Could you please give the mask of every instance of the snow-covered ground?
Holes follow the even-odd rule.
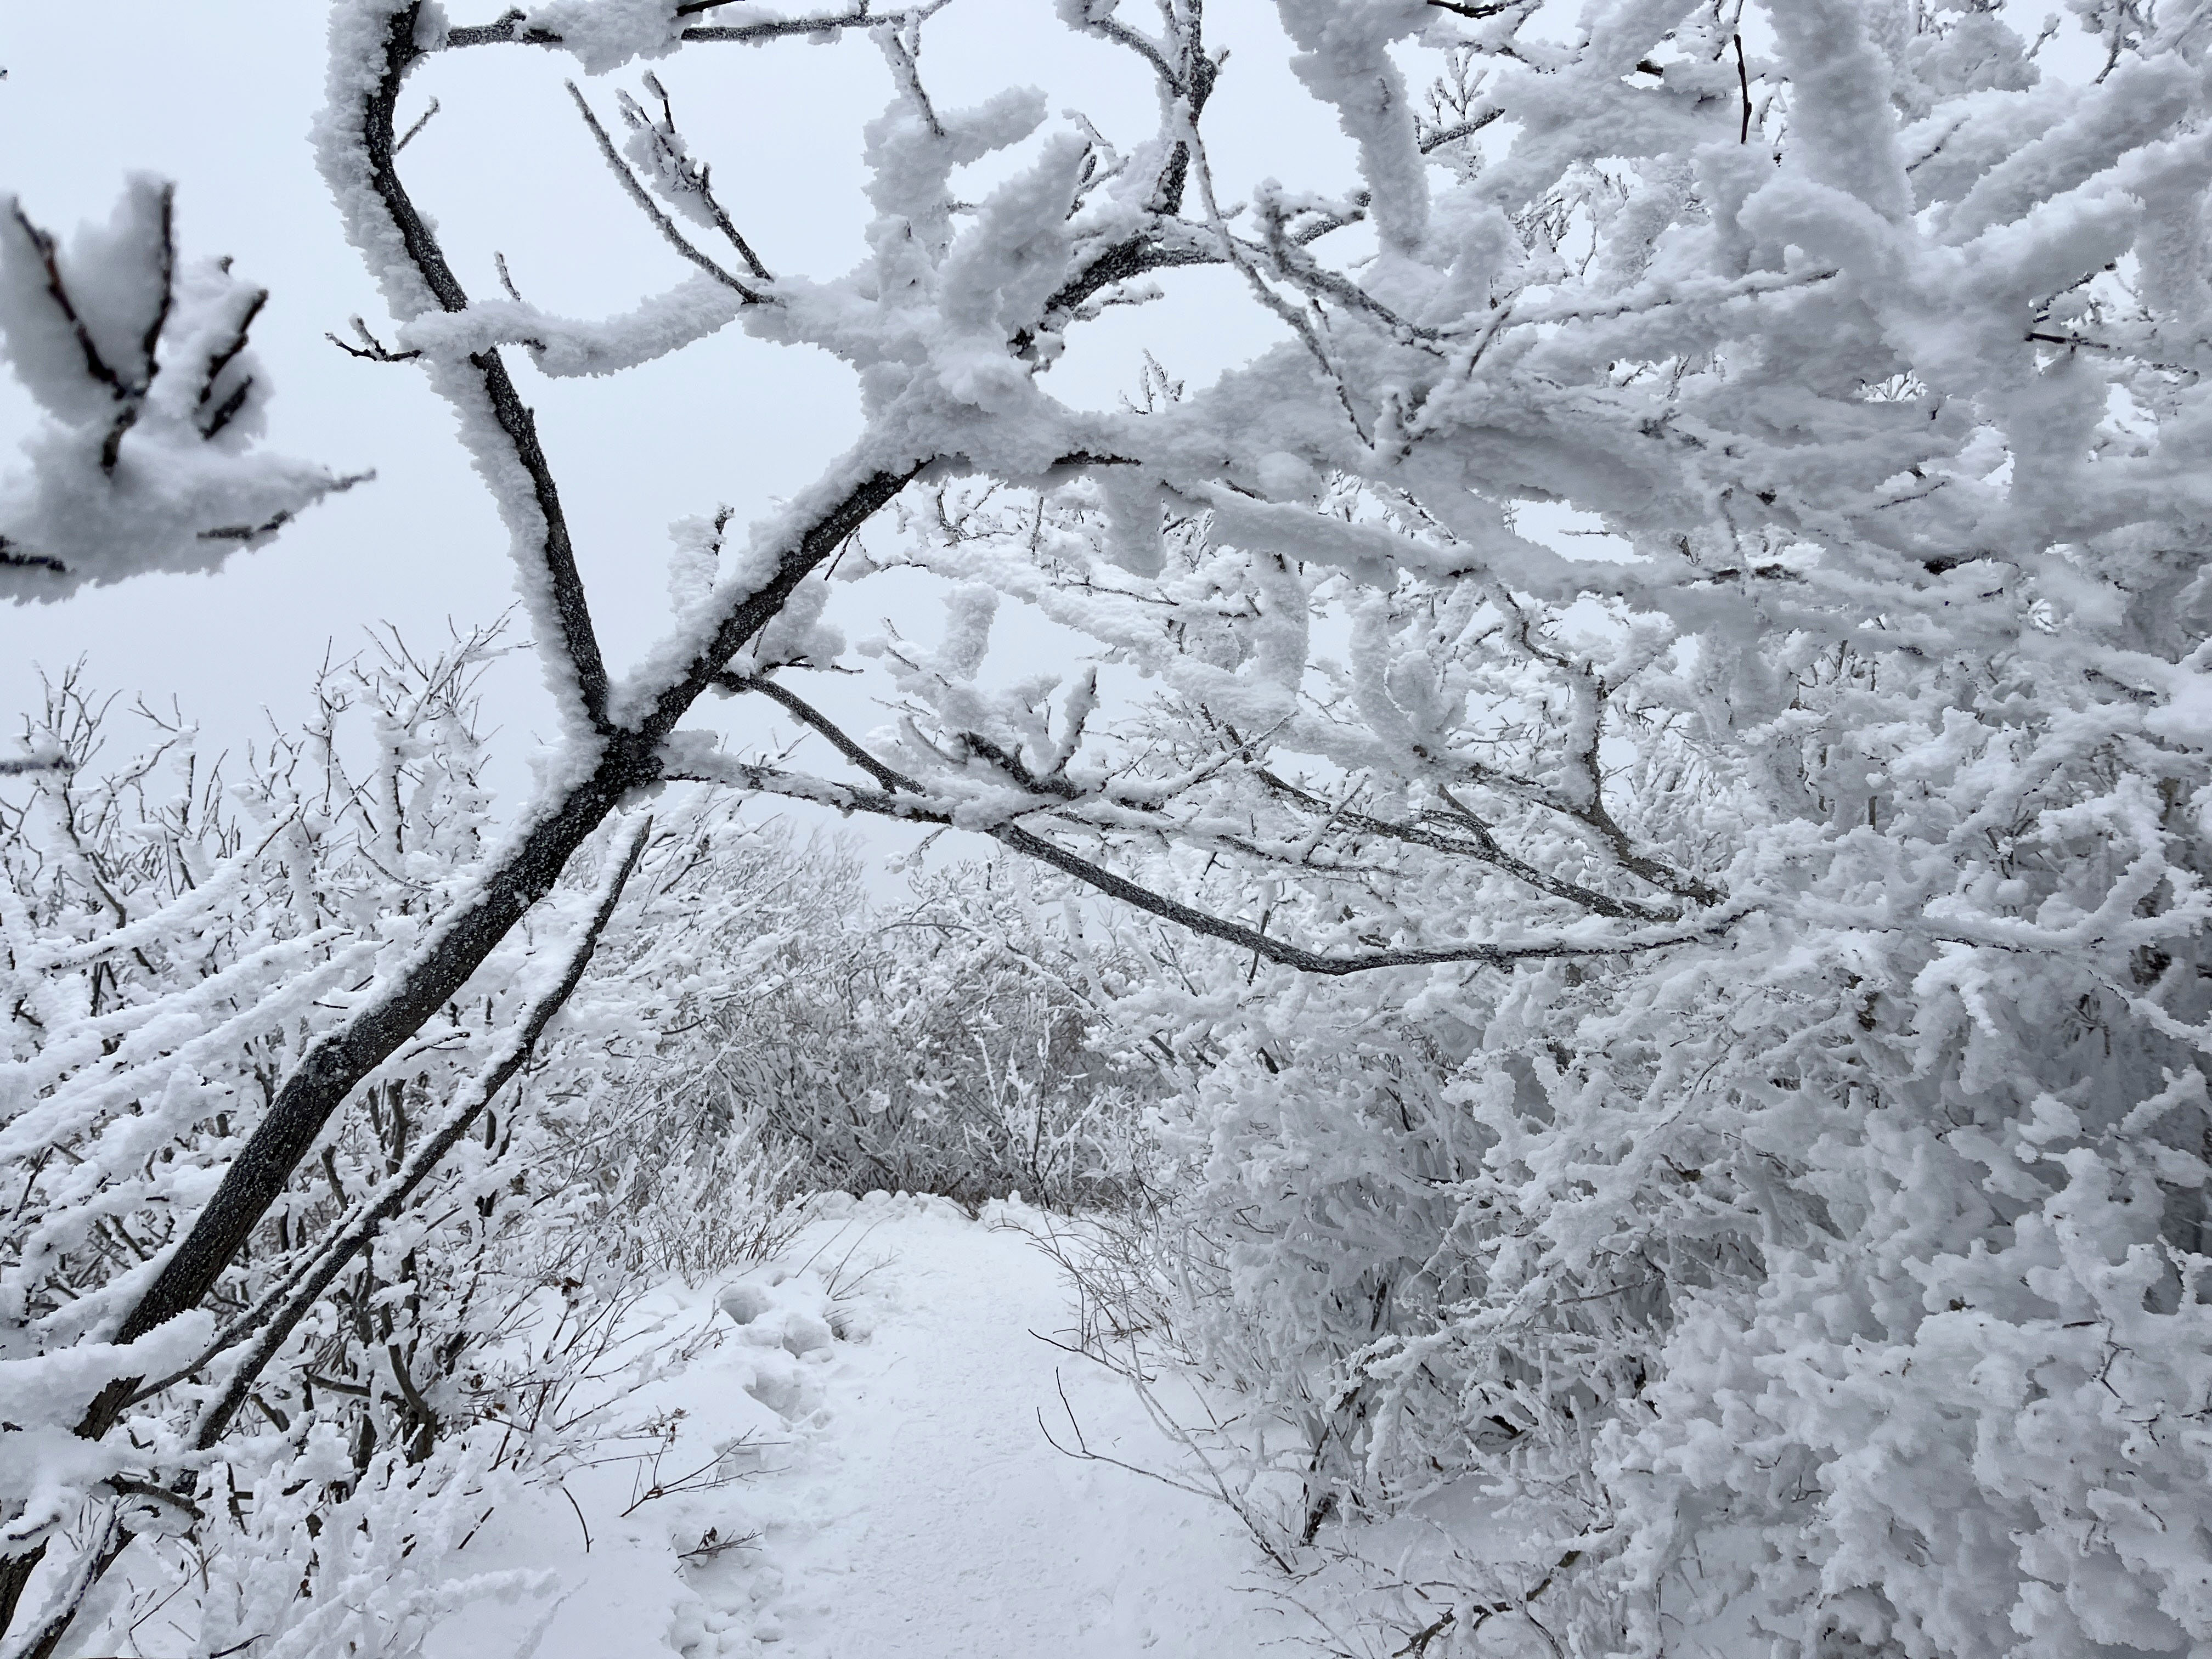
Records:
[[[777,1654],[791,1659],[1120,1659],[1137,1655],[1237,1659],[1275,1647],[1296,1624],[1271,1591],[1265,1562],[1227,1507],[1122,1469],[1063,1455],[1043,1431],[1068,1445],[1071,1412],[1092,1451],[1188,1478],[1188,1465],[1125,1382],[1044,1340],[1067,1332],[1073,1304],[1059,1268],[1004,1212],[973,1222],[943,1200],[876,1200],[813,1222],[777,1266],[670,1300],[673,1322],[746,1317],[717,1347],[625,1401],[628,1418],[660,1413],[674,1428],[658,1464],[626,1455],[571,1474],[565,1488],[501,1511],[466,1551],[472,1569],[538,1568],[556,1585],[544,1600],[479,1603],[443,1626],[429,1648],[432,1659],[526,1653],[539,1630],[534,1659],[599,1659],[616,1654]]]

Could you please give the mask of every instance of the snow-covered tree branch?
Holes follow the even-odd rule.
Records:
[[[262,545],[305,507],[363,480],[256,453],[268,390],[247,336],[269,295],[234,276],[228,259],[184,262],[177,247],[173,187],[143,174],[131,179],[107,225],[84,229],[66,248],[12,197],[0,199],[0,350],[43,412],[45,426],[27,442],[27,469],[0,480],[0,594],[16,600],[61,599],[84,584],[116,582],[145,571],[211,571],[234,550]]]

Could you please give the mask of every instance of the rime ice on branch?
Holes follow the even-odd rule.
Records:
[[[147,571],[212,571],[234,550],[262,545],[303,508],[359,481],[257,452],[269,386],[247,337],[268,296],[233,276],[228,259],[183,261],[177,248],[173,187],[143,174],[131,179],[110,221],[63,244],[11,197],[0,200],[0,348],[46,418],[25,445],[28,468],[0,478],[0,597],[59,599],[85,584],[112,583]]]

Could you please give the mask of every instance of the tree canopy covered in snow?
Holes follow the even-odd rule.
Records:
[[[460,681],[487,641],[368,672],[329,711],[374,711],[373,781],[320,729],[289,740],[219,803],[135,819],[85,778],[65,700],[17,760],[42,804],[11,831],[0,1158],[24,1188],[4,1247],[0,1603],[11,1654],[48,1654],[127,1542],[216,1503],[228,1457],[335,1480],[332,1416],[267,1411],[257,1450],[227,1452],[242,1404],[349,1262],[421,1283],[398,1200],[434,1177],[483,1224],[439,1246],[478,1260],[504,1215],[498,1092],[525,1065],[598,1066],[615,1032],[642,1066],[682,1000],[769,974],[777,927],[736,874],[735,826],[678,785],[943,826],[1039,863],[1081,899],[1056,923],[1027,899],[973,900],[986,980],[1013,956],[1060,989],[1011,1024],[1043,1042],[1079,1018],[1182,1171],[1164,1201],[1188,1353],[1302,1425],[1306,1489],[1288,1552],[1471,1492],[1541,1542],[1520,1576],[1465,1555],[1408,1652],[1534,1623],[1577,1653],[1659,1653],[1688,1629],[1786,1655],[2184,1656],[2212,1644],[2212,1339],[2206,859],[2212,825],[2212,594],[2204,583],[2212,339],[2212,5],[2068,0],[2087,68],[2046,69],[2051,37],[1980,0],[1591,0],[1561,29],[1538,0],[1277,0],[1298,81],[1357,147],[1360,188],[1218,193],[1206,116],[1222,76],[1200,0],[1055,0],[1060,21],[1141,64],[1158,93],[1155,131],[1110,134],[1020,85],[963,110],[930,94],[930,4],[781,12],[748,0],[568,0],[466,22],[422,0],[337,0],[318,161],[391,313],[347,349],[428,377],[502,515],[530,637],[562,714],[526,808],[495,824],[474,790]],[[0,496],[0,584],[32,601],[146,570],[209,568],[353,480],[254,449],[253,289],[178,252],[167,186],[134,181],[112,223],[64,246],[12,204],[0,223],[0,336],[47,421]],[[859,386],[863,426],[846,455],[750,528],[694,501],[672,530],[665,636],[628,665],[605,656],[549,452],[517,378],[614,374],[730,328],[837,359]],[[619,316],[579,319],[466,289],[408,184],[409,77],[428,61],[527,50],[572,57],[577,112],[639,216],[696,273]],[[896,96],[853,117],[867,161],[868,257],[847,273],[794,271],[744,215],[741,167],[694,153],[652,64],[678,52],[757,57],[859,31],[884,53]],[[1118,412],[1058,400],[1051,371],[1070,339],[1201,266],[1224,270],[1280,342],[1206,386],[1157,368]],[[944,623],[850,641],[826,617],[833,585],[908,570],[936,582]],[[688,722],[708,693],[773,710],[809,747],[745,749]],[[467,1402],[415,1400],[401,1332],[379,1337],[417,1462]],[[1006,672],[993,642],[1015,609],[1083,642],[1051,672]],[[863,666],[896,720],[853,730],[807,681]],[[725,1028],[769,1077],[799,1027],[765,997]],[[967,1030],[906,1010],[948,970],[936,956],[876,994],[886,1030]],[[993,1159],[1013,1158],[995,1081],[973,1109]],[[801,1140],[849,1161],[872,1142],[821,1121]]]

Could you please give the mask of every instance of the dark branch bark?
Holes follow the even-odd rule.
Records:
[[[716,677],[715,685],[732,693],[754,692],[770,697],[831,743],[847,760],[877,780],[885,789],[920,792],[920,785],[881,761],[793,692],[769,678],[727,673]]]
[[[1321,976],[1339,977],[1392,967],[1468,963],[1501,968],[1524,961],[1578,959],[1634,953],[1711,936],[1734,924],[1735,915],[1722,914],[1656,937],[1607,940],[1588,944],[1557,940],[1516,943],[1473,941],[1448,946],[1391,949],[1343,956],[1316,951],[1178,902],[1082,858],[1018,825],[1003,825],[988,831],[1003,844],[1063,871],[1110,896],[1196,933],[1249,949],[1265,960]]]
[[[575,83],[572,80],[565,85],[608,166],[633,201],[679,254],[720,283],[734,290],[747,305],[765,303],[766,296],[744,283],[693,245],[638,180]]]
[[[1521,942],[1474,941],[1435,947],[1410,947],[1341,955],[1316,951],[1181,902],[1083,857],[1017,823],[1005,823],[979,830],[1011,849],[1051,866],[1117,900],[1206,937],[1222,939],[1273,963],[1322,976],[1338,977],[1387,968],[1466,963],[1498,967],[1530,960],[1579,959],[1635,952],[1711,936],[1733,925],[1740,912],[1722,911],[1656,934],[1592,942],[1538,939]],[[725,676],[720,682],[730,690],[764,691],[884,786],[880,791],[795,778],[770,768],[737,763],[726,776],[707,772],[671,774],[710,782],[728,782],[854,811],[919,823],[953,825],[951,811],[931,801],[917,782],[872,757],[827,717],[794,693],[764,680]]]
[[[532,411],[524,404],[496,349],[488,349],[468,357],[480,380],[489,411],[528,478],[544,527],[541,555],[563,652],[572,664],[583,711],[594,726],[605,730],[608,680],[557,487],[538,437]],[[364,133],[371,182],[429,294],[444,311],[465,312],[469,298],[397,173],[396,104],[407,74],[425,54],[414,44],[419,4],[396,14],[389,25],[384,70],[366,101]]]
[[[911,15],[907,8],[878,14],[862,3],[842,13],[774,20],[740,25],[694,25],[681,30],[683,41],[756,43],[783,39],[808,37],[847,27],[873,27],[896,22]],[[544,27],[525,27],[526,13],[513,9],[490,24],[449,27],[441,46],[447,49],[512,43],[556,47],[565,43],[559,33]],[[729,0],[687,0],[675,8],[676,16],[693,16],[713,11]]]
[[[268,1361],[278,1352],[299,1322],[344,1268],[373,1241],[382,1226],[398,1214],[411,1194],[476,1123],[489,1103],[530,1058],[544,1031],[575,990],[645,849],[651,823],[647,819],[603,889],[600,900],[556,984],[530,1008],[509,1050],[471,1085],[471,1098],[409,1156],[406,1164],[379,1193],[363,1201],[256,1338],[251,1352],[233,1374],[221,1399],[204,1414],[194,1442],[202,1450],[213,1445],[229,1425]]]
[[[1189,246],[1172,247],[1152,228],[1111,244],[1097,254],[1048,298],[1041,313],[1048,322],[1067,313],[1106,288],[1153,270],[1227,263],[1224,256]],[[1194,234],[1201,234],[1197,227],[1191,227]]]
[[[781,609],[794,588],[913,475],[872,474],[825,511],[783,556],[775,579],[726,615],[709,646],[653,704],[639,725],[610,731],[592,772],[545,809],[473,896],[461,902],[379,997],[313,1047],[287,1079],[187,1234],[111,1340],[129,1343],[198,1304],[220,1277],[331,1115],[354,1088],[453,996],[528,909],[551,890],[569,859],[627,794],[663,776],[660,745],[729,659]],[[102,1393],[78,1427],[94,1438],[111,1429],[142,1379],[125,1379]]]
[[[1429,155],[1445,145],[1472,136],[1501,118],[1504,111],[1492,107],[1447,128],[1442,128],[1419,140],[1418,148],[1423,155]]]
[[[900,489],[917,468],[871,474],[823,511],[785,553],[772,580],[725,615],[708,648],[654,700],[638,724],[617,730],[605,718],[605,681],[580,582],[569,581],[562,601],[564,623],[573,605],[575,624],[566,642],[602,734],[600,753],[590,774],[544,808],[474,894],[459,903],[378,997],[313,1047],[283,1084],[210,1200],[111,1340],[129,1343],[198,1304],[217,1281],[323,1128],[352,1090],[455,994],[506,934],[551,889],[572,855],[627,794],[661,776],[660,744],[730,658],[778,612],[799,583]],[[375,183],[430,291],[450,310],[465,307],[466,298],[392,170],[392,125],[399,82],[415,58],[412,9],[395,17],[384,76],[370,95],[368,137]],[[543,481],[540,501],[549,505],[547,555],[550,569],[574,571],[549,469],[530,420],[495,352],[472,358],[523,465]],[[79,1433],[96,1438],[112,1427],[141,1379],[121,1379],[101,1393],[79,1425]]]
[[[1650,924],[1677,921],[1677,913],[1660,910],[1549,875],[1509,853],[1496,842],[1487,823],[1462,810],[1465,836],[1448,836],[1418,823],[1392,823],[1348,809],[1331,807],[1329,803],[1262,769],[1253,774],[1271,789],[1312,811],[1330,814],[1338,821],[1366,833],[1481,861],[1542,892],[1608,918]]]

